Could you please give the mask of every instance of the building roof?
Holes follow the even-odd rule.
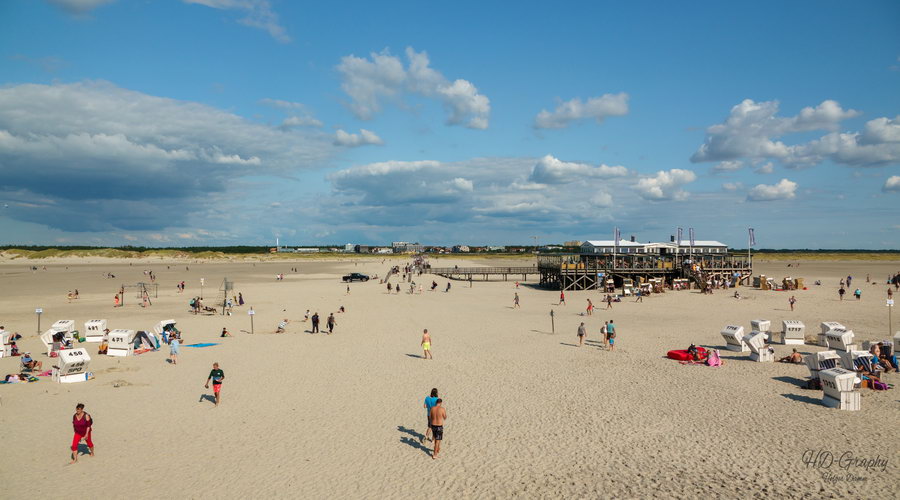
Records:
[[[723,243],[717,241],[711,240],[695,240],[694,245],[692,246],[715,247],[727,247],[727,245]],[[689,240],[683,240],[681,246],[690,246]]]
[[[615,246],[615,240],[588,240],[581,244],[584,245],[588,244],[595,247],[611,247]],[[618,246],[621,247],[642,247],[646,244],[638,242],[634,242],[627,240],[620,240]]]

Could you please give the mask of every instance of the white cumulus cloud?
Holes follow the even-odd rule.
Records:
[[[743,158],[758,159],[771,158],[782,159],[791,155],[791,149],[778,139],[787,134],[816,130],[835,130],[841,121],[859,115],[858,110],[844,110],[837,101],[827,100],[815,107],[805,107],[798,115],[791,117],[776,117],[780,104],[776,101],[757,102],[747,99],[732,108],[730,115],[724,122],[708,128],[705,141],[690,159],[695,162],[738,160]]]
[[[856,167],[876,167],[900,163],[900,116],[890,119],[882,117],[868,121],[863,132],[845,133],[834,132],[812,141],[789,148],[789,154],[784,160],[787,165],[800,167],[814,165],[828,159],[840,164]]]
[[[622,177],[628,175],[628,170],[622,166],[610,166],[603,164],[596,166],[582,163],[564,162],[550,155],[546,155],[537,161],[528,180],[533,183],[546,184],[559,184],[568,183],[589,178],[601,178]]]
[[[900,192],[900,176],[895,175],[888,178],[885,183],[882,189],[885,192]]]
[[[758,184],[749,191],[747,199],[751,201],[770,201],[791,199],[795,197],[798,184],[787,179],[783,179],[774,185]]]
[[[323,215],[328,221],[384,227],[403,227],[436,223],[469,223],[479,227],[489,227],[506,231],[516,227],[552,224],[562,226],[596,223],[597,218],[607,215],[613,201],[611,193],[616,195],[616,201],[625,204],[632,203],[638,198],[628,188],[634,179],[618,176],[605,179],[600,187],[597,182],[576,182],[564,184],[542,184],[529,181],[530,173],[541,159],[525,158],[476,158],[459,162],[419,161],[392,161],[367,164],[337,171],[328,177],[333,189],[334,202],[330,203],[333,208]]]
[[[599,192],[590,198],[591,204],[596,207],[607,208],[613,206],[613,198],[609,193],[605,192]]]
[[[461,79],[450,81],[439,72],[431,67],[427,53],[415,51],[411,46],[405,52],[408,63],[406,68],[399,57],[393,55],[387,50],[371,54],[369,59],[349,55],[342,58],[337,68],[342,77],[342,89],[351,98],[350,109],[359,119],[370,119],[381,110],[381,101],[385,99],[399,99],[408,94],[439,100],[449,113],[447,121],[449,125],[462,125],[475,129],[486,129],[489,123],[490,101],[471,82]]]
[[[629,110],[628,104],[629,94],[622,92],[617,94],[607,94],[597,97],[588,98],[586,102],[577,97],[568,101],[560,102],[553,111],[541,110],[535,118],[534,127],[540,129],[554,129],[565,128],[574,121],[594,118],[599,124],[608,116],[622,116],[627,114]]]
[[[697,179],[696,175],[692,170],[676,169],[672,169],[667,171],[659,171],[654,175],[641,178],[636,185],[635,189],[642,198],[654,201],[669,200],[684,201],[690,195],[680,187]]]
[[[358,134],[345,132],[344,130],[338,129],[335,134],[334,144],[337,146],[350,147],[357,147],[367,145],[382,145],[385,143],[378,135],[371,131],[362,128]]]

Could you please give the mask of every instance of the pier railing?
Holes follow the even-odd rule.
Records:
[[[438,275],[453,279],[468,279],[474,276],[479,276],[486,280],[492,277],[502,277],[505,281],[509,275],[515,276],[522,275],[524,280],[530,274],[539,274],[540,270],[535,266],[519,266],[517,267],[469,267],[463,268],[459,267],[447,268],[430,268],[426,269],[427,273]]]

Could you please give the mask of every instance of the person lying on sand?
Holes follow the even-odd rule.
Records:
[[[798,352],[796,348],[792,349],[792,354],[779,359],[778,361],[784,363],[803,364],[803,359],[802,355]]]
[[[275,331],[275,333],[284,333],[287,325],[289,321],[286,317],[282,322],[281,321]]]

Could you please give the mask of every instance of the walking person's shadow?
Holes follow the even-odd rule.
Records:
[[[422,451],[426,453],[426,455],[431,456],[432,451],[420,442],[426,437],[424,435],[419,433],[412,429],[407,428],[403,426],[398,426],[398,431],[410,436],[401,436],[400,442]]]
[[[214,404],[215,404],[216,400],[215,401],[215,396],[208,394],[201,394],[200,398],[199,398],[198,402],[208,401]]]

